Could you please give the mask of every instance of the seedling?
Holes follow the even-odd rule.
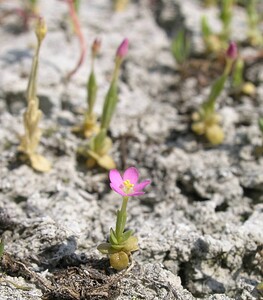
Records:
[[[217,114],[215,108],[216,100],[221,93],[224,87],[225,83],[232,68],[232,66],[237,56],[237,48],[236,44],[232,42],[230,44],[226,54],[226,65],[223,73],[215,82],[212,87],[209,95],[207,100],[203,103],[199,112],[195,112],[192,117],[194,122],[192,125],[192,129],[196,134],[201,135],[205,135],[208,141],[213,145],[222,144],[224,137],[224,133],[220,125],[221,119],[221,115]]]
[[[231,29],[230,27],[232,19],[233,13],[233,7],[235,0],[222,0],[221,7],[220,18],[222,23],[222,27],[221,38],[222,42],[228,42],[228,41],[230,38]]]
[[[176,61],[179,65],[181,70],[183,70],[188,59],[190,54],[190,43],[187,37],[186,32],[183,28],[182,30],[180,30],[172,42],[172,53]]]
[[[97,85],[95,73],[94,68],[94,62],[97,55],[100,49],[101,44],[100,40],[96,39],[94,40],[92,47],[92,54],[91,61],[92,59],[91,66],[91,70],[87,84],[87,93],[88,97],[87,98],[88,108],[86,113],[85,114],[84,122],[82,126],[73,129],[73,131],[82,133],[87,139],[95,134],[99,132],[99,127],[97,123],[97,117],[94,112],[94,106],[96,101],[97,89]]]
[[[121,44],[118,49],[116,54],[115,63],[115,68],[113,74],[112,80],[104,102],[103,111],[101,121],[100,129],[97,135],[91,139],[87,153],[89,157],[87,161],[87,165],[89,168],[94,166],[97,164],[102,167],[109,170],[115,168],[115,164],[112,158],[108,153],[112,146],[112,140],[107,136],[107,132],[109,128],[110,122],[115,111],[118,99],[118,95],[117,90],[119,73],[122,62],[128,51],[128,39],[125,39]]]
[[[261,145],[256,146],[255,149],[255,155],[259,157],[260,156],[262,156],[263,152],[263,117],[260,117],[258,120],[258,125],[261,132],[262,138],[262,140]]]
[[[238,94],[242,93],[248,95],[254,95],[256,90],[256,89],[253,83],[251,82],[245,82],[244,79],[243,75],[244,71],[244,62],[243,58],[239,56],[236,61],[233,68],[232,79],[231,86],[232,84],[233,92],[234,94]]]
[[[24,154],[26,159],[30,162],[32,168],[40,172],[46,172],[50,170],[51,166],[49,162],[41,155],[37,153],[37,149],[42,133],[41,129],[39,127],[39,123],[43,113],[39,109],[39,100],[37,96],[37,85],[38,65],[40,48],[43,40],[45,37],[47,30],[46,24],[43,18],[39,18],[37,24],[35,32],[38,40],[36,51],[33,60],[29,80],[26,94],[27,102],[27,108],[24,114],[24,122],[25,134],[21,138],[20,147],[19,145],[18,150]]]
[[[127,206],[129,198],[133,196],[138,196],[144,194],[143,189],[152,182],[150,180],[146,180],[140,183],[138,183],[139,174],[137,169],[133,167],[129,167],[124,173],[123,178],[120,174],[116,169],[110,171],[109,175],[110,181],[110,185],[111,189],[120,194],[123,198],[121,209],[117,211],[117,217],[115,230],[111,227],[110,232],[109,242],[98,245],[98,250],[103,254],[108,254],[110,261],[110,265],[115,269],[119,271],[124,269],[128,267],[131,256],[131,253],[139,249],[137,237],[133,236],[133,231],[131,230],[125,231],[126,222],[127,218]]]
[[[247,0],[247,4],[246,8],[248,24],[248,39],[252,46],[262,46],[263,43],[263,39],[262,34],[259,29],[260,16],[259,15],[257,9],[257,0]]]
[[[222,30],[220,34],[215,34],[212,30],[208,23],[207,19],[204,15],[201,20],[201,27],[204,40],[208,52],[210,52],[217,53],[223,49],[227,47],[228,42],[230,38],[231,28],[231,24],[233,13],[233,7],[235,0],[222,0],[221,3],[220,10],[220,14],[219,16],[222,23]]]
[[[113,0],[113,5],[114,9],[116,12],[120,12],[125,10],[129,2],[129,0]]]

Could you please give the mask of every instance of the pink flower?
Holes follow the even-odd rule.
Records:
[[[123,58],[127,55],[129,43],[129,40],[126,38],[125,38],[118,48],[117,50],[116,57],[118,57],[122,59]]]
[[[233,60],[235,60],[237,57],[238,53],[237,44],[234,42],[230,42],[228,48],[226,52],[227,57]]]
[[[134,167],[130,167],[124,172],[123,177],[120,174],[118,170],[114,169],[109,172],[110,184],[111,189],[123,196],[136,196],[144,194],[143,190],[146,186],[150,184],[151,182],[150,180],[146,180],[140,183],[136,183],[138,182],[139,175],[138,170]]]

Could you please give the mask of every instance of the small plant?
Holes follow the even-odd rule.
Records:
[[[220,10],[220,14],[219,16],[222,23],[222,29],[221,33],[217,35],[217,34],[213,33],[213,32],[208,23],[207,19],[204,15],[201,20],[201,27],[202,33],[207,50],[209,52],[217,53],[223,49],[227,47],[228,42],[230,38],[231,28],[231,24],[233,13],[233,7],[235,0],[223,0],[221,1]]]
[[[221,38],[222,42],[228,42],[229,38],[230,40],[231,27],[230,27],[233,15],[233,7],[235,0],[222,0],[221,7],[220,17],[222,24],[223,29],[222,27]]]
[[[103,111],[102,115],[100,128],[98,134],[91,139],[89,145],[87,152],[89,157],[87,161],[87,166],[92,167],[97,164],[102,167],[109,170],[115,168],[115,164],[112,158],[108,153],[112,146],[112,140],[107,136],[107,132],[109,128],[110,122],[114,113],[118,99],[117,91],[118,83],[119,71],[124,58],[128,51],[128,39],[124,39],[117,51],[115,61],[115,66],[111,83],[104,102]]]
[[[190,53],[190,43],[187,37],[186,32],[184,29],[181,29],[176,36],[172,42],[172,45],[171,50],[172,48],[172,53],[177,62],[181,68],[182,69],[184,69],[186,61],[188,60]]]
[[[73,129],[73,131],[83,133],[84,137],[88,138],[92,136],[97,133],[98,133],[99,129],[99,127],[97,123],[97,118],[94,112],[94,106],[96,101],[97,89],[97,85],[95,73],[94,68],[94,62],[97,55],[100,49],[101,45],[101,41],[97,39],[94,40],[92,47],[92,55],[91,70],[87,84],[87,92],[88,98],[87,96],[88,109],[86,113],[85,114],[84,122],[82,126]]]
[[[0,260],[2,258],[4,251],[4,240],[5,239],[1,238],[0,243]]]
[[[138,183],[139,174],[137,169],[133,167],[129,167],[124,173],[123,178],[120,174],[116,169],[110,171],[109,175],[110,181],[110,185],[111,189],[120,194],[123,198],[121,209],[117,211],[117,217],[115,230],[111,227],[110,232],[109,242],[98,245],[98,250],[103,254],[107,254],[110,259],[110,264],[114,269],[118,270],[122,270],[128,267],[129,261],[130,261],[131,253],[139,249],[137,237],[133,236],[133,231],[131,230],[125,231],[126,222],[127,218],[127,206],[129,198],[133,196],[138,196],[144,194],[143,189],[152,182],[150,180],[146,180],[140,183]]]
[[[224,134],[222,129],[220,125],[221,120],[221,116],[216,113],[215,108],[216,100],[222,91],[228,76],[232,68],[233,63],[237,56],[237,48],[236,44],[232,42],[229,46],[226,55],[226,65],[223,73],[215,82],[212,87],[209,95],[207,100],[203,103],[201,109],[193,114],[192,118],[194,122],[192,125],[192,129],[196,134],[200,135],[204,135],[210,143],[214,145],[221,144],[224,138]]]
[[[255,155],[259,157],[260,156],[262,156],[263,152],[263,117],[260,117],[258,120],[259,131],[260,130],[262,136],[262,140],[261,145],[256,146],[254,152],[255,150]]]
[[[256,89],[253,83],[251,82],[245,82],[244,79],[243,75],[244,71],[244,60],[243,58],[239,56],[236,61],[233,68],[232,79],[231,86],[232,84],[233,92],[234,94],[238,94],[242,93],[248,95],[254,95],[256,90]]]
[[[247,4],[246,8],[248,24],[248,39],[252,46],[262,46],[263,42],[263,38],[261,33],[259,29],[260,17],[257,10],[257,0],[247,0]]]
[[[39,100],[37,96],[37,81],[38,67],[39,55],[41,44],[46,35],[47,29],[46,24],[43,18],[39,18],[37,23],[36,30],[37,42],[38,40],[36,51],[34,56],[26,94],[27,102],[27,108],[24,114],[24,122],[25,134],[21,138],[21,142],[18,150],[24,154],[26,159],[30,161],[32,168],[40,172],[46,172],[50,170],[51,166],[49,162],[41,155],[37,153],[37,149],[42,133],[41,129],[38,127],[40,120],[42,116],[42,113],[39,109]]]
[[[129,0],[113,0],[113,5],[114,9],[116,12],[120,12],[125,10],[129,2]]]

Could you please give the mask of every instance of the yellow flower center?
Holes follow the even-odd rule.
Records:
[[[130,180],[125,180],[124,182],[123,180],[124,189],[123,189],[125,193],[129,193],[132,189],[134,186],[135,185],[131,183]]]

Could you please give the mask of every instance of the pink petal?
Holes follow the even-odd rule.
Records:
[[[148,185],[152,182],[150,180],[146,180],[134,186],[134,191],[137,192],[141,191],[142,190]]]
[[[114,169],[112,170],[110,170],[109,175],[110,182],[119,187],[123,182],[123,180],[118,170]]]
[[[138,180],[139,176],[138,170],[134,167],[132,167],[128,168],[124,173],[123,178],[124,182],[126,180],[130,180],[131,185],[132,184],[136,184]]]
[[[117,186],[114,184],[110,183],[110,185],[111,189],[118,193],[119,194],[123,196],[127,196],[127,194],[126,194],[121,190],[123,189],[121,189]]]

